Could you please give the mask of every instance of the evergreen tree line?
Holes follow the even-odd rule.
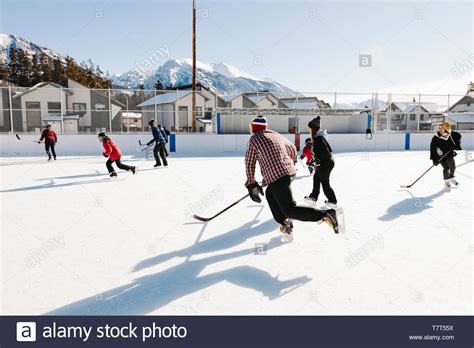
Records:
[[[112,88],[112,81],[104,77],[104,73],[99,66],[94,64],[90,58],[87,62],[77,63],[72,57],[67,56],[64,63],[59,56],[52,58],[43,52],[29,56],[23,49],[10,46],[8,53],[9,60],[0,64],[0,80],[6,80],[22,87],[30,87],[41,82],[53,82],[67,87],[67,79],[69,78],[89,88],[103,89]]]

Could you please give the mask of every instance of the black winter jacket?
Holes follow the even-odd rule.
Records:
[[[446,137],[442,137],[438,131],[435,136],[433,136],[430,147],[430,159],[434,161],[434,162],[438,162],[443,155],[448,154],[443,158],[446,159],[453,158],[456,154],[455,150],[461,150],[461,134],[457,132],[453,131]],[[438,153],[437,149],[441,150],[440,151],[441,155]]]

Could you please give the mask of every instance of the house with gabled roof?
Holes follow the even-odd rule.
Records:
[[[186,132],[190,132],[192,127],[192,90],[177,90],[173,91],[169,91],[155,96],[137,105],[142,111],[143,124],[146,126],[151,119],[155,119],[156,122],[163,125],[172,131]],[[205,131],[208,122],[204,121],[210,119],[209,115],[205,115],[204,111],[207,105],[209,105],[210,99],[204,95],[201,91],[195,93],[196,95],[196,119],[198,123],[197,127],[199,131]]]

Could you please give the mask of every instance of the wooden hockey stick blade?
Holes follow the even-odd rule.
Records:
[[[18,140],[23,140],[18,136],[20,135],[16,134],[15,135]]]
[[[193,218],[200,221],[204,222],[208,222],[212,220],[228,210],[248,197],[249,197],[249,194],[247,194],[241,198],[230,205],[224,209],[213,216],[208,218],[197,216],[199,215],[193,215]]]

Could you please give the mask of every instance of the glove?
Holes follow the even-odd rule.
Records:
[[[250,197],[254,202],[261,203],[262,201],[259,195],[264,195],[263,190],[263,188],[256,182],[246,186],[249,192]]]
[[[150,146],[152,143],[153,145],[154,140],[153,140],[149,142],[145,145]]]
[[[436,166],[440,163],[438,161],[434,160],[432,161],[434,166]]]
[[[107,158],[108,156],[108,154],[107,156],[105,152],[104,151],[103,156]]]
[[[436,148],[436,153],[437,151],[438,156],[441,156],[439,157],[443,156],[443,153],[441,149],[440,148]]]
[[[300,160],[303,160],[304,158],[303,154],[302,156],[301,154],[299,157]]]
[[[41,144],[41,141],[38,141],[38,144]]]

